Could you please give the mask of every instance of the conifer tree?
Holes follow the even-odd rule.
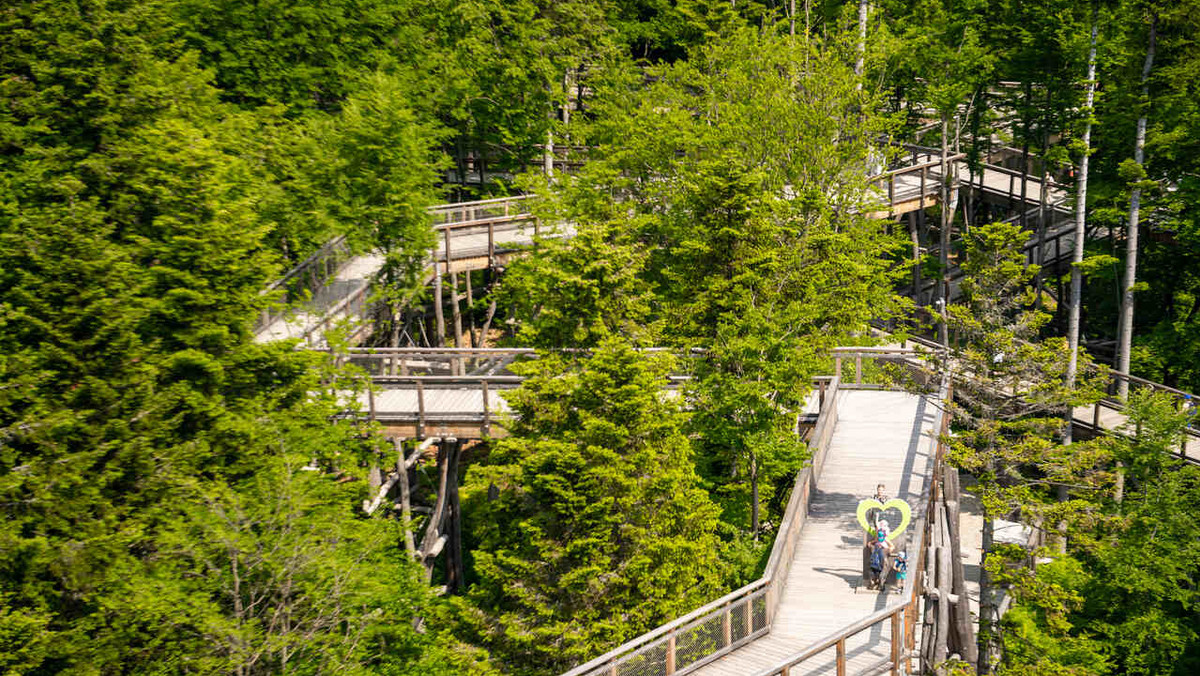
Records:
[[[476,580],[458,606],[463,626],[512,673],[530,674],[563,671],[720,595],[722,576],[716,509],[699,486],[677,401],[662,391],[671,359],[641,355],[616,337],[602,340],[593,354],[577,363],[550,352],[523,369],[528,379],[508,397],[516,416],[508,426],[511,436],[493,441],[487,461],[469,471],[464,492],[472,534],[477,543],[472,555]]]

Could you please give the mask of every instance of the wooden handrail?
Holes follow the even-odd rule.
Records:
[[[880,661],[880,665],[891,664],[893,673],[898,673],[901,661],[907,659],[909,634],[906,622],[913,621],[909,611],[917,611],[924,574],[924,565],[918,565],[906,580],[902,595],[903,601],[895,603],[847,625],[778,662],[770,668],[757,672],[755,676],[787,675],[791,668],[806,661],[835,646],[842,646],[837,655],[837,674],[846,673],[844,641],[849,638],[884,621],[892,621],[891,639],[893,643],[890,657]],[[934,485],[945,457],[943,441],[949,430],[949,417],[945,408],[939,407],[935,427],[939,434],[932,442],[935,448],[932,472],[922,492],[919,514],[914,518],[913,532],[921,534],[915,546],[917,553],[923,554],[925,550],[929,507],[936,494]],[[947,401],[951,395],[952,382],[947,375],[943,375],[938,394],[941,401]],[[902,646],[896,646],[897,639],[903,642]]]
[[[428,207],[427,211],[431,213],[435,213],[468,207],[476,207],[486,205],[525,200],[534,197],[531,195],[518,195],[465,202],[449,203]]]
[[[670,669],[663,673],[682,674],[733,650],[755,637],[766,633],[773,619],[773,600],[778,598],[778,591],[786,581],[786,576],[777,576],[779,569],[790,563],[797,537],[806,515],[809,486],[815,484],[814,474],[819,472],[837,417],[837,396],[839,379],[835,375],[829,382],[826,399],[811,437],[819,447],[813,454],[813,460],[799,472],[762,577],[745,586],[617,647],[598,657],[567,672],[562,676],[581,676],[614,673],[623,658],[633,656],[649,646],[662,642],[670,650],[676,635],[705,619],[714,619],[717,613],[729,613],[734,604],[748,604],[765,594],[767,598],[765,626],[759,631],[748,625],[742,638],[720,647],[696,659],[678,670]],[[673,652],[666,663],[676,666]]]

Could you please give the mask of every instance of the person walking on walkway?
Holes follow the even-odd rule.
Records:
[[[883,510],[879,508],[872,508],[867,513],[867,519],[873,534],[878,532],[878,524]],[[877,485],[876,493],[873,498],[882,504],[886,503],[889,499],[886,493],[886,489],[884,484],[881,483]]]

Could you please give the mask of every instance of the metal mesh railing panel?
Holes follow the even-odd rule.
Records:
[[[751,633],[745,610],[745,602],[732,605],[730,609],[731,613],[731,641],[736,642],[746,637]]]
[[[616,676],[666,676],[666,642],[657,642],[646,646],[623,658],[617,665]]]
[[[676,636],[676,668],[681,669],[720,650],[724,647],[724,611],[718,611],[707,616],[679,632]]]
[[[758,631],[767,627],[768,622],[767,611],[767,600],[765,595],[761,595],[751,599],[752,607],[753,631]]]

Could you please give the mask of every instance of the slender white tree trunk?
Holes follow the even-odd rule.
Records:
[[[858,11],[858,31],[857,56],[855,66],[855,73],[858,78],[856,88],[862,90],[862,76],[864,72],[865,52],[865,47],[867,28],[868,4],[867,0],[859,0]]]
[[[1135,185],[1131,192],[1126,252],[1126,261],[1121,308],[1119,345],[1117,369],[1122,372],[1129,373],[1134,313],[1134,290],[1136,278],[1141,189]],[[1141,77],[1142,91],[1135,140],[1134,160],[1141,167],[1144,162],[1144,151],[1149,101],[1149,79],[1155,55],[1157,16],[1151,16],[1149,40]],[[1122,380],[1119,386],[1119,397],[1124,400],[1128,394],[1128,381]]]
[[[939,312],[940,316],[939,331],[940,343],[945,347],[949,347],[947,317],[949,297],[949,259],[950,233],[953,217],[953,206],[950,199],[951,182],[952,178],[948,161],[949,144],[948,131],[949,116],[943,112],[941,132],[941,160],[940,164],[941,178],[941,213],[939,239],[939,260],[941,271],[938,287]]]
[[[1083,261],[1086,225],[1086,206],[1093,107],[1096,84],[1096,51],[1098,27],[1098,5],[1093,5],[1084,112],[1087,117],[1082,137],[1083,149],[1077,181],[1075,222],[1070,279],[1070,299],[1068,307],[1068,336],[1069,352],[1064,384],[1069,392],[1075,388],[1078,365],[1078,355],[1080,339],[1082,284],[1081,266]],[[1072,431],[1073,411],[1068,408],[1061,442],[1067,446],[1072,443]]]

